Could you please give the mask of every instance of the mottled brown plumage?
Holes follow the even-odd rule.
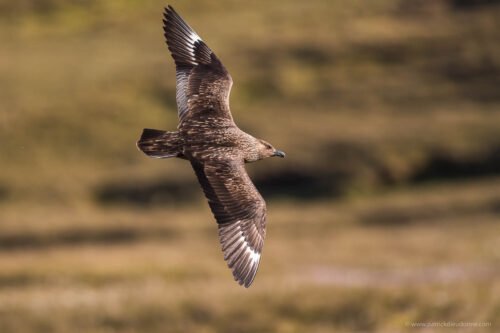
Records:
[[[218,225],[220,240],[225,259],[233,274],[235,280],[247,287],[252,283],[258,268],[266,230],[266,204],[246,172],[243,164],[274,156],[284,157],[284,153],[263,140],[255,138],[239,129],[234,122],[229,107],[229,96],[233,80],[222,63],[187,23],[169,5],[164,12],[164,30],[167,44],[176,65],[176,80],[177,84],[176,97],[179,119],[178,131],[173,132],[145,129],[137,144],[140,150],[150,157],[162,158],[177,157],[189,160],[194,170]]]

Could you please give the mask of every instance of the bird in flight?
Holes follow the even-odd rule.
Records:
[[[254,137],[238,128],[234,121],[229,108],[229,95],[233,81],[227,70],[213,52],[198,35],[176,12],[172,7],[168,6],[164,13],[163,27],[167,45],[176,65],[176,98],[179,121],[177,131],[167,131],[151,129],[145,129],[137,143],[138,148],[148,156],[156,158],[168,158],[175,157],[188,160],[192,166],[218,225],[218,233],[224,257],[236,281],[248,288],[254,280],[259,264],[266,232],[266,203],[250,179],[243,164],[275,156],[285,158],[285,153],[274,148],[270,143]]]

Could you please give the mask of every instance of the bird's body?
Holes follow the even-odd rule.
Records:
[[[260,260],[260,256],[265,236],[266,216],[266,204],[245,171],[244,164],[273,156],[284,157],[284,153],[275,149],[270,144],[239,129],[233,120],[229,107],[229,95],[232,84],[232,78],[216,56],[201,39],[169,5],[164,14],[164,31],[168,47],[176,64],[177,91],[176,96],[179,118],[179,124],[175,132],[145,129],[137,144],[140,150],[150,157],[162,158],[177,157],[190,161],[219,227],[219,236],[224,256],[236,280],[247,287],[253,282]]]

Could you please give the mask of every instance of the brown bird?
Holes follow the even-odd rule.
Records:
[[[239,284],[249,287],[254,280],[259,264],[266,231],[266,203],[250,179],[243,164],[274,156],[285,157],[285,153],[276,149],[266,141],[254,137],[240,130],[234,122],[229,106],[229,96],[233,80],[221,62],[194,30],[170,7],[165,8],[163,24],[166,42],[176,65],[176,97],[179,120],[177,131],[173,132],[149,129],[144,129],[142,135],[137,143],[138,148],[150,157],[161,158],[176,157],[189,160],[202,187],[212,212],[218,224],[219,236],[225,260]]]

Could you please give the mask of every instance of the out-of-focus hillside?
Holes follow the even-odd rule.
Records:
[[[414,323],[474,322],[472,329],[495,332],[500,316],[500,258],[499,245],[500,193],[500,7],[497,0],[267,1],[196,1],[171,3],[225,63],[235,81],[230,99],[234,118],[241,128],[267,140],[287,153],[287,159],[270,159],[247,167],[268,203],[268,235],[259,273],[250,291],[235,285],[220,253],[215,224],[190,167],[183,160],[149,160],[134,147],[142,128],[174,129],[177,124],[174,65],[164,43],[161,26],[164,2],[131,0],[91,1],[36,0],[0,1],[0,326],[0,332],[290,332],[415,331]],[[427,332],[449,332],[450,327],[428,326]]]
[[[320,1],[281,3],[258,2],[249,7],[229,1],[222,3],[202,2],[177,6],[226,64],[235,80],[231,101],[234,115],[240,126],[288,151],[288,161],[271,161],[251,168],[264,191],[275,195],[302,196],[309,187],[311,194],[334,195],[376,188],[382,185],[405,184],[420,180],[498,174],[500,137],[499,89],[500,57],[498,7],[490,6],[464,10],[446,4],[413,6],[397,1],[343,3]],[[0,80],[2,161],[0,180],[4,198],[15,200],[59,200],[63,202],[103,197],[113,200],[148,192],[148,184],[162,182],[166,187],[178,185],[171,182],[195,183],[191,173],[181,162],[158,163],[146,159],[134,149],[134,142],[143,127],[176,128],[174,67],[164,44],[161,29],[161,5],[153,2],[75,2],[71,5],[53,0],[37,2],[26,1],[2,3]]]

